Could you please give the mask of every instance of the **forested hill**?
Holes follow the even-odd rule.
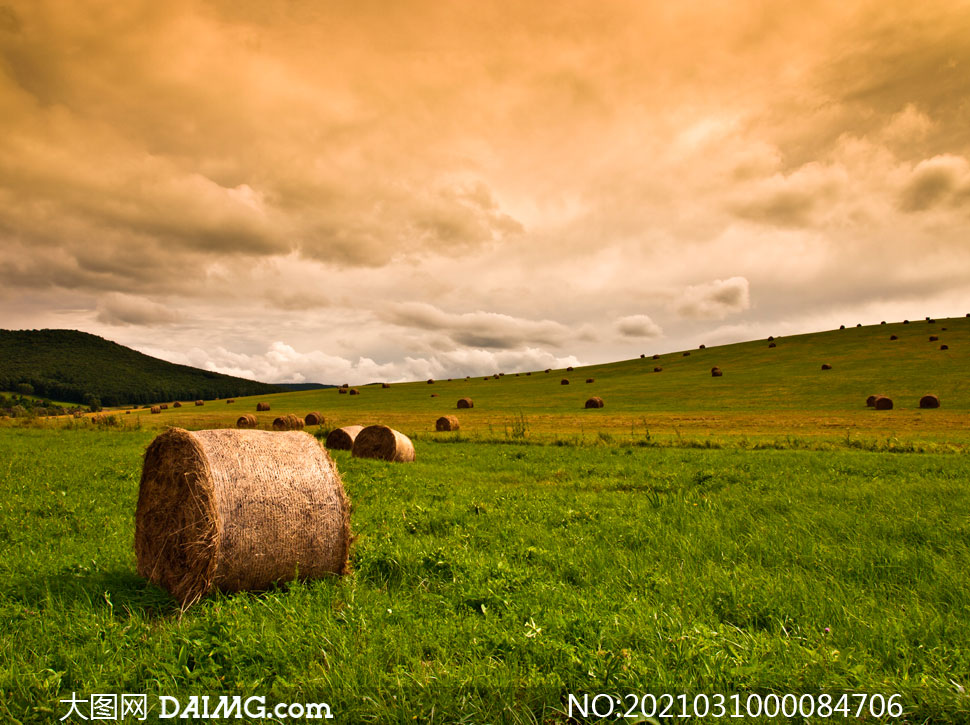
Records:
[[[32,386],[34,394],[56,400],[88,404],[93,396],[104,405],[139,404],[179,400],[210,399],[281,392],[277,386],[167,362],[144,354],[94,335],[74,330],[0,330],[0,390],[15,390],[24,384]]]

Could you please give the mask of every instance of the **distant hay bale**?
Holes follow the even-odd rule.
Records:
[[[844,330],[845,329],[845,325],[843,323],[839,328],[840,330]]]
[[[226,400],[227,405],[228,404],[232,404],[235,403],[235,399],[231,398],[230,398]]]
[[[560,384],[563,385],[567,385],[569,384],[569,380],[564,378],[562,378]]]
[[[704,344],[700,344],[699,347],[700,350],[706,349],[706,345]]]
[[[204,401],[202,400],[196,400],[195,403],[196,406],[202,406],[204,405]]]
[[[487,377],[486,375],[484,378],[483,376],[483,381],[486,381],[486,383],[489,379],[488,375]]]
[[[347,394],[348,390],[345,388],[342,387],[338,388],[338,394]]]
[[[566,368],[566,371],[570,372],[574,370],[575,369],[571,366],[570,366]]]
[[[444,431],[456,431],[460,429],[460,425],[456,416],[448,415],[437,418],[435,426],[437,431],[441,432]]]
[[[179,402],[177,401],[173,403],[173,408],[178,408],[182,407],[182,404]]]
[[[861,329],[862,325],[861,323],[857,323],[856,327]]]
[[[169,406],[167,405],[169,404],[161,404],[159,407],[163,410],[167,410]]]
[[[690,356],[690,352],[689,351],[685,351],[684,353],[683,351],[683,356],[685,357]]]
[[[894,334],[889,337],[890,341],[895,341],[899,339],[897,335]]]
[[[318,411],[314,411],[309,413],[304,417],[304,421],[305,425],[309,426],[314,425],[323,425],[325,422],[324,416]]]
[[[526,376],[531,376],[532,373],[530,372],[526,372]]]
[[[237,420],[236,423],[237,428],[245,428],[252,429],[257,427],[258,423],[256,416],[252,414],[242,414]]]
[[[929,317],[926,317],[926,322],[930,324],[935,324],[936,320]]]
[[[597,396],[593,396],[588,399],[585,403],[585,409],[598,408],[604,408],[604,403],[603,399]]]
[[[585,383],[589,384],[595,382],[595,379],[593,378],[587,378],[585,381]]]
[[[879,324],[884,325],[885,325],[888,323],[884,320]]]
[[[875,395],[871,395],[867,397],[866,403],[867,407],[874,407],[875,403],[875,400],[881,396]]]
[[[718,367],[716,366],[711,368],[711,376],[714,377],[720,377],[723,375],[722,370]]]
[[[768,346],[770,348],[776,348],[776,343],[774,342],[770,342]]]
[[[285,414],[274,419],[272,426],[274,431],[293,431],[302,430],[304,427],[304,420],[295,415],[291,414]]]
[[[126,415],[130,415],[131,413],[131,411],[129,410],[127,410],[125,411]]]
[[[350,387],[349,384],[345,383],[346,384],[343,384],[339,387],[346,389]]]
[[[767,339],[769,342],[774,340],[774,338],[773,336],[769,336]]]
[[[359,432],[354,442],[351,456],[361,458],[372,458],[395,462],[412,462],[416,459],[413,445],[409,438],[403,434],[387,426],[381,425],[371,425]]]
[[[457,409],[470,409],[474,407],[474,404],[472,399],[466,397],[460,398],[457,402]]]
[[[885,396],[877,396],[874,402],[874,406],[873,407],[877,410],[889,410],[893,409],[893,401],[889,398]]]
[[[929,336],[929,341],[931,342],[935,342],[939,340],[938,336]]]
[[[549,373],[551,372],[551,368],[548,368],[543,371],[548,374]]]
[[[658,354],[654,354],[652,357],[653,360],[657,360],[660,359],[661,356]]]
[[[661,367],[654,367],[653,372],[656,373],[662,372],[663,368]]]
[[[920,408],[940,408],[940,401],[937,395],[928,394],[920,398],[919,405]]]
[[[386,389],[391,387],[392,386],[388,383],[385,382],[381,384],[382,389]]]
[[[271,408],[269,403],[263,402],[258,403],[256,408],[257,412],[261,412],[270,411]]]
[[[646,357],[645,354],[640,354],[640,358],[643,359]]]
[[[824,363],[820,366],[822,370],[829,370],[833,369],[831,364]]]
[[[908,319],[904,319],[902,323],[903,324],[909,324],[909,320]]]
[[[425,382],[427,382],[427,384],[434,384],[434,379],[429,379]]]
[[[325,441],[325,447],[329,449],[346,450],[351,450],[357,435],[363,428],[361,425],[352,425],[335,429],[329,433]]]
[[[353,396],[360,395],[359,390],[355,388],[351,388],[350,390],[349,388],[349,395]]]
[[[161,412],[161,407],[159,406],[152,406],[150,410],[150,414],[160,414]],[[79,417],[81,416],[75,415],[75,417]]]
[[[505,373],[504,372],[500,372],[499,374],[500,378],[501,376],[505,376]]]
[[[939,349],[942,350],[949,350],[948,345],[944,344],[942,344]]]
[[[440,396],[436,393],[434,393],[429,396],[433,398],[435,397],[439,397]]]
[[[306,579],[346,573],[351,536],[349,504],[334,463],[313,437],[299,432],[279,434],[249,430],[206,430],[195,432],[174,428],[157,437],[146,450],[136,512],[135,549],[138,573],[170,592],[185,608],[210,591],[260,590],[295,576]]]

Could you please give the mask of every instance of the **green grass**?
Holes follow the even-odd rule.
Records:
[[[0,596],[0,714],[6,722],[52,722],[66,711],[57,701],[75,692],[141,692],[176,695],[262,694],[269,701],[328,701],[339,722],[561,722],[566,693],[901,692],[909,722],[960,723],[970,720],[970,701],[961,689],[970,685],[970,497],[970,457],[965,455],[889,454],[852,450],[703,450],[631,446],[597,436],[582,445],[515,445],[417,440],[417,463],[402,466],[335,455],[354,506],[354,573],[342,580],[313,581],[258,594],[215,595],[181,615],[170,598],[135,575],[132,547],[134,511],[141,455],[153,432],[81,429],[72,430],[0,429],[0,572],[6,584]]]

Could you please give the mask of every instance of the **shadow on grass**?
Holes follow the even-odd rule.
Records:
[[[180,606],[168,593],[152,584],[132,571],[124,570],[93,572],[68,570],[38,580],[24,581],[8,590],[10,598],[20,601],[29,608],[45,608],[51,603],[66,609],[81,608],[93,611],[108,611],[115,619],[126,619],[136,615],[154,620],[180,614]]]

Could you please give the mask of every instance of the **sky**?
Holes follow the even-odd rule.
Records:
[[[970,2],[612,1],[510,2],[327,0],[0,0],[0,328],[66,328],[86,330],[167,360],[273,382],[361,383],[458,376],[614,361],[663,351],[890,320],[970,313]]]

